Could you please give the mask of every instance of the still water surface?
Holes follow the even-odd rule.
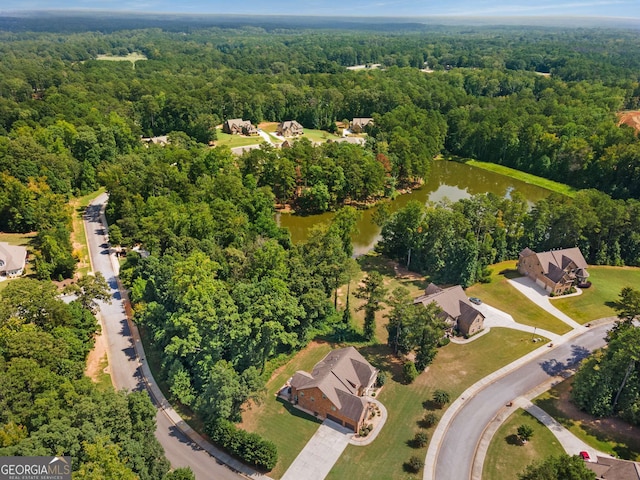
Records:
[[[417,200],[424,203],[441,201],[445,198],[454,201],[480,194],[490,192],[500,196],[507,197],[514,192],[519,192],[532,204],[549,195],[550,191],[512,178],[461,163],[439,160],[432,162],[431,171],[428,181],[420,188],[415,190],[410,194],[400,195],[394,200],[390,202],[390,211],[394,212],[403,207],[411,200]],[[294,243],[306,240],[309,227],[320,222],[328,222],[333,216],[334,212],[330,212],[317,215],[301,216],[286,214],[278,214],[278,224],[289,229]],[[371,219],[376,207],[361,211],[362,217],[357,226],[359,232],[353,237],[354,253],[359,255],[371,250],[379,238],[380,228],[373,223]]]

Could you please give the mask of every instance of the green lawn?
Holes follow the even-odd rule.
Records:
[[[626,267],[592,266],[588,270],[590,274],[591,287],[583,290],[583,294],[575,297],[557,298],[552,300],[553,305],[577,321],[583,324],[604,317],[616,316],[616,312],[611,308],[610,303],[616,301],[623,287],[630,286],[636,288],[640,285],[640,268]]]
[[[464,159],[462,161],[467,164],[503,175],[522,181],[529,184],[535,185],[548,190],[571,197],[574,197],[577,192],[577,190],[567,185],[540,177],[501,165],[487,162],[483,162],[469,159],[470,160]]]
[[[130,61],[135,69],[135,62],[141,60],[145,60],[149,59],[143,54],[134,52],[126,55],[115,56],[111,55],[97,55],[96,60],[105,61]]]
[[[487,375],[536,348],[530,340],[530,334],[506,329],[498,328],[466,345],[450,344],[440,349],[434,363],[411,385],[400,384],[400,364],[394,362],[386,346],[369,347],[359,350],[371,363],[393,373],[378,398],[388,409],[388,419],[379,436],[370,446],[362,447],[349,445],[327,478],[336,480],[348,478],[371,478],[371,472],[375,472],[375,478],[388,479],[403,479],[408,477],[402,466],[413,454],[424,459],[427,447],[419,449],[411,447],[408,443],[420,429],[419,422],[427,411],[422,403],[431,399],[434,389],[444,389],[450,393],[452,400],[459,396],[466,388]],[[425,431],[431,436],[435,426]],[[444,411],[435,410],[440,417]]]
[[[492,439],[483,468],[482,480],[503,480],[509,478],[515,478],[516,474],[522,472],[531,463],[542,460],[549,456],[556,455],[563,449],[551,431],[535,418],[522,409],[518,409],[510,416],[498,430]],[[533,428],[533,437],[523,446],[517,439],[517,430],[519,426],[525,424]]]
[[[305,128],[302,136],[297,138],[307,138],[313,142],[325,142],[330,139],[336,139],[340,137],[326,131],[321,130],[311,129]]]
[[[640,461],[640,428],[631,426],[621,421],[609,422],[604,422],[585,413],[580,411],[567,400],[573,380],[573,377],[562,382],[532,401],[584,442],[603,452],[628,460]]]
[[[216,136],[215,145],[220,146],[225,145],[231,148],[246,146],[251,145],[257,145],[263,143],[264,139],[260,135],[253,136],[235,135],[231,135],[223,132],[219,128],[216,132]]]
[[[520,276],[516,269],[516,261],[506,261],[490,267],[492,271],[491,282],[486,284],[476,284],[467,289],[467,295],[478,297],[486,303],[512,315],[516,322],[544,329],[559,334],[567,333],[571,328],[566,324],[536,305],[508,283],[508,278],[516,278]]]

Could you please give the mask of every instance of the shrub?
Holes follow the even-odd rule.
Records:
[[[228,451],[233,455],[257,467],[267,470],[271,470],[275,467],[278,458],[276,445],[271,442],[262,438],[261,436],[255,433],[250,433],[236,427],[230,422],[225,419],[206,425],[206,431],[214,442]]]
[[[445,405],[450,402],[450,397],[449,393],[443,390],[439,389],[437,389],[433,394],[433,402],[441,408]]]
[[[408,361],[403,364],[403,372],[406,384],[410,384],[417,378],[419,374],[417,370],[414,362]]]
[[[431,412],[425,415],[423,421],[424,425],[428,428],[429,428],[435,425],[438,421],[438,417],[435,413]]]
[[[441,338],[438,341],[438,347],[442,347],[448,345],[450,342],[450,338],[446,336]]]
[[[419,432],[415,434],[415,435],[413,443],[418,448],[422,448],[426,446],[428,442],[428,435],[424,432]]]
[[[525,443],[532,437],[534,432],[532,427],[528,425],[524,424],[523,424],[518,427],[517,431],[518,437],[523,441],[521,442]]]
[[[376,382],[379,387],[380,387],[384,386],[388,378],[387,373],[384,371],[380,371],[378,374],[377,380]]]
[[[420,458],[416,456],[412,456],[409,460],[409,461],[404,464],[404,469],[409,472],[412,473],[418,473],[424,465],[424,463]]]

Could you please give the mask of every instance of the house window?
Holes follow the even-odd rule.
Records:
[[[332,411],[336,411],[336,407],[332,405],[331,408]]]
[[[310,398],[313,403],[315,401],[314,397],[312,397]]]
[[[322,394],[322,398],[325,399],[327,398],[325,394]]]
[[[300,396],[304,397],[302,396],[304,396],[304,392],[300,392]]]

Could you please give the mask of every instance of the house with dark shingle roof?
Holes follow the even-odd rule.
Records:
[[[456,328],[462,335],[469,336],[474,335],[483,329],[485,316],[475,308],[470,302],[460,285],[442,289],[431,282],[426,289],[425,294],[414,299],[414,304],[422,303],[425,307],[431,303],[435,302],[441,310],[440,317],[450,328]]]
[[[588,266],[579,248],[575,247],[566,249],[553,250],[545,252],[537,253],[528,248],[523,249],[519,254],[518,269],[519,273],[532,279],[549,293],[555,295],[567,293],[573,286],[585,282],[589,275],[587,271]]]
[[[315,365],[311,373],[300,371],[296,372],[290,382],[290,401],[296,405],[321,418],[326,418],[354,431],[358,432],[363,425],[369,411],[369,402],[366,397],[372,389],[377,377],[378,370],[371,366],[363,356],[353,347],[347,347],[329,352],[320,362]]]
[[[258,129],[249,120],[237,119],[230,119],[225,121],[223,125],[223,132],[229,134],[257,135],[259,134]]]
[[[277,128],[277,134],[286,137],[292,137],[303,134],[303,126],[295,120],[290,121],[285,121],[280,123]]]
[[[27,252],[26,248],[22,246],[11,245],[6,242],[0,242],[0,277],[16,277],[22,275],[26,264]]]

